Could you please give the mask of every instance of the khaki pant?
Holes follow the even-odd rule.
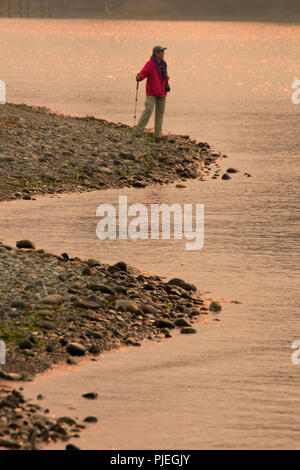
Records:
[[[142,114],[136,127],[137,132],[142,132],[148,123],[152,114],[155,105],[155,128],[154,137],[157,138],[161,137],[162,133],[162,126],[164,110],[165,110],[166,97],[162,97],[147,95],[145,103],[145,108]]]

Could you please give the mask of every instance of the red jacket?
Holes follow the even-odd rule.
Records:
[[[164,80],[163,80],[156,64],[152,56],[147,62],[143,68],[140,73],[141,80],[144,80],[147,76],[146,91],[146,95],[153,95],[161,97],[165,97],[167,94],[165,90],[166,82],[166,76]],[[165,61],[166,67],[167,69],[167,64]]]

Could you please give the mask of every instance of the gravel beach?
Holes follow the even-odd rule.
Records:
[[[112,123],[92,116],[82,117],[73,117],[53,112],[45,107],[6,103],[0,106],[0,201],[21,198],[29,199],[36,194],[49,194],[67,192],[74,192],[107,188],[136,187],[144,187],[151,184],[163,184],[190,178],[204,179],[209,173],[211,164],[226,156],[210,149],[209,143],[194,141],[187,136],[168,135],[157,143],[153,138],[153,134],[146,132],[140,137],[134,137],[132,127],[119,123]],[[214,176],[218,177],[218,170]]]
[[[35,244],[31,241],[22,240],[17,244],[28,248],[18,248],[0,244],[0,270],[1,292],[0,319],[0,337],[6,344],[6,365],[0,369],[6,373],[12,372],[27,376],[43,371],[54,363],[67,360],[74,356],[93,355],[124,345],[139,346],[143,339],[153,339],[166,336],[170,338],[170,331],[176,327],[189,327],[199,315],[208,313],[209,306],[205,304],[195,286],[176,278],[172,279],[167,282],[158,276],[144,276],[137,268],[128,266],[122,261],[110,266],[95,259],[82,260],[78,258],[69,258],[67,252],[59,255],[46,252],[42,249],[29,248]]]
[[[113,265],[104,264],[95,259],[70,258],[66,252],[59,255],[46,252],[42,249],[35,249],[34,242],[27,240],[19,240],[16,247],[0,244],[0,270],[1,292],[0,317],[0,338],[6,344],[6,364],[0,367],[0,447],[15,449],[35,449],[42,443],[58,439],[70,440],[86,425],[71,422],[71,418],[63,417],[53,421],[44,415],[49,411],[33,404],[27,403],[19,390],[7,390],[1,386],[1,381],[29,380],[36,373],[44,371],[52,365],[65,362],[75,365],[82,356],[96,357],[102,352],[128,345],[139,347],[144,339],[160,341],[164,338],[172,338],[172,329],[179,328],[182,334],[195,334],[194,322],[201,316],[220,312],[222,306],[217,302],[208,302],[202,299],[195,286],[181,279],[173,278],[167,282],[159,276],[148,276],[121,261]]]
[[[16,240],[16,246],[0,245],[0,339],[6,343],[6,364],[0,365],[0,449],[35,449],[52,440],[63,439],[67,441],[77,435],[86,426],[66,417],[54,419],[40,406],[26,401],[19,390],[6,386],[17,380],[31,380],[34,374],[42,372],[54,364],[64,363],[75,364],[83,357],[95,358],[102,352],[128,345],[138,347],[144,339],[159,341],[172,337],[172,332],[176,327],[183,334],[196,334],[193,323],[203,315],[221,311],[220,303],[204,301],[194,285],[176,278],[167,281],[156,275],[149,276],[121,261],[111,266],[94,259],[70,258],[67,253],[55,254],[46,252],[29,240]],[[162,184],[194,178],[203,179],[210,174],[212,162],[218,167],[217,160],[227,156],[213,151],[207,143],[199,143],[186,136],[169,135],[157,143],[150,132],[135,138],[131,127],[91,117],[79,118],[52,112],[49,108],[7,103],[0,106],[0,201],[22,198],[31,200],[35,194],[50,194],[66,192],[91,191],[96,189],[130,187],[144,187],[151,184]],[[218,178],[218,169],[212,178]],[[92,416],[86,423],[94,421]]]

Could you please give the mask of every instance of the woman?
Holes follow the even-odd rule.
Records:
[[[147,62],[141,71],[141,72],[136,75],[136,80],[141,81],[147,78],[145,108],[136,127],[136,134],[141,135],[149,121],[155,106],[155,127],[154,138],[158,140],[161,138],[162,132],[162,125],[166,99],[169,77],[167,74],[167,65],[164,59],[164,52],[166,48],[159,46],[154,46],[152,57]]]

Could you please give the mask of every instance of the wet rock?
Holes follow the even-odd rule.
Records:
[[[17,442],[12,440],[4,439],[0,438],[0,447],[2,447],[12,449],[20,449],[22,445]]]
[[[179,278],[173,278],[167,282],[170,285],[174,285],[180,287],[185,290],[188,291],[194,291],[194,292],[198,289],[192,284],[186,283],[185,281]]]
[[[67,361],[68,364],[71,365],[77,365],[77,361],[76,360],[72,358],[68,358]]]
[[[187,326],[187,327],[191,326],[188,322],[188,321],[183,318],[179,318],[177,319],[176,319],[174,323],[176,325],[174,326],[179,326],[183,327]]]
[[[198,331],[196,329],[189,327],[185,327],[181,329],[181,334],[194,334]]]
[[[55,439],[57,435],[66,436],[68,434],[65,428],[58,423],[56,423],[50,427],[49,430],[53,432],[55,437]]]
[[[200,310],[193,309],[190,311],[190,315],[193,316],[197,316],[201,314]]]
[[[35,245],[32,241],[28,240],[19,240],[21,241],[17,241],[16,244],[17,248],[34,249],[35,249]]]
[[[78,343],[72,342],[67,345],[67,350],[70,355],[71,353],[71,356],[81,356],[85,355],[86,350],[85,349],[82,345]]]
[[[84,394],[81,396],[87,399],[94,399],[98,398],[98,394],[93,392],[89,392],[89,393]]]
[[[57,423],[62,424],[60,423],[64,423],[70,426],[76,425],[76,421],[74,419],[67,416],[62,416],[64,417],[61,417],[57,419]]]
[[[126,346],[127,345],[135,346],[137,347],[142,345],[138,342],[129,338],[128,337],[125,341]]]
[[[98,260],[94,259],[88,259],[86,262],[86,264],[90,267],[101,266],[101,264]]]
[[[114,273],[115,272],[122,271],[126,272],[127,270],[127,264],[125,262],[119,261],[121,262],[118,262],[112,266],[111,266],[108,268],[110,272]]]
[[[210,303],[209,310],[212,312],[218,312],[222,310],[222,308],[220,304],[217,302],[213,301]]]
[[[227,171],[227,173],[236,173],[240,170],[238,170],[234,168],[229,168],[225,171]]]
[[[15,381],[23,380],[24,378],[25,377],[21,374],[13,373],[6,373],[0,370],[0,378],[2,378],[6,380]]]
[[[70,451],[79,451],[80,449],[80,448],[72,444],[68,444],[67,443],[66,448],[65,450]]]
[[[154,325],[159,328],[175,328],[175,324],[170,321],[165,319],[159,319],[155,321]]]
[[[101,351],[100,347],[97,345],[91,345],[88,350],[91,354],[95,355],[99,355]]]
[[[98,422],[98,419],[96,417],[92,416],[90,416],[86,417],[83,421],[83,422],[94,423]]]

